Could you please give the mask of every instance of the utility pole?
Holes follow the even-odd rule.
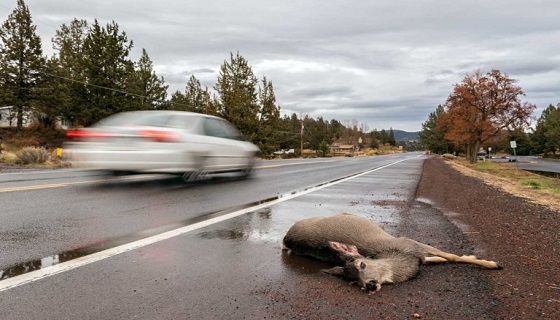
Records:
[[[304,125],[304,121],[302,113],[300,113],[301,122],[301,126],[300,143],[300,156],[303,157],[303,141]]]

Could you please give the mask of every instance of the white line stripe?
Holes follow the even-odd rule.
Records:
[[[85,256],[55,265],[0,281],[0,292],[4,291],[39,280],[74,269],[111,257],[140,248],[168,239],[214,224],[251,212],[277,204],[309,193],[331,186],[383,169],[410,159],[403,159],[371,170],[330,183],[316,187],[313,187],[301,192],[294,194],[288,194],[272,201],[247,208],[190,225],[139,240]]]

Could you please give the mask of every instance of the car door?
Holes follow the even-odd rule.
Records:
[[[207,166],[210,170],[223,171],[239,169],[246,166],[247,156],[243,143],[240,139],[241,135],[229,122],[219,118],[209,117],[204,117],[204,131],[208,142],[211,146],[207,155]]]

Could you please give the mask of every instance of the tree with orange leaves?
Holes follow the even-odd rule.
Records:
[[[523,128],[528,125],[532,113],[536,106],[527,102],[521,102],[519,98],[525,94],[517,84],[515,80],[497,70],[493,70],[484,75],[479,70],[472,74],[467,74],[460,84],[455,85],[453,91],[446,100],[445,111],[438,120],[438,127],[445,132],[445,139],[458,146],[464,147],[469,163],[477,163],[477,151],[483,144],[506,129]]]

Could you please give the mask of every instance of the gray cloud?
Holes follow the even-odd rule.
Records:
[[[189,77],[194,74],[203,85],[211,88],[216,82],[220,65],[229,58],[230,52],[238,52],[247,59],[258,77],[266,76],[274,85],[278,103],[284,112],[304,113],[329,119],[367,121],[370,128],[390,128],[417,131],[437,105],[444,102],[455,83],[459,83],[466,73],[498,69],[516,79],[526,92],[526,100],[538,105],[539,110],[559,102],[560,77],[558,47],[560,2],[553,0],[524,1],[520,0],[458,0],[451,3],[437,0],[351,1],[336,0],[328,1],[299,0],[273,1],[241,0],[232,5],[231,1],[217,0],[203,2],[170,0],[152,1],[145,0],[125,1],[26,0],[47,54],[53,54],[50,40],[62,23],[68,23],[74,18],[86,19],[91,23],[96,17],[102,24],[114,20],[135,44],[131,58],[137,59],[144,47],[153,61],[159,76],[163,76],[171,91],[183,90]],[[15,3],[0,5],[0,15],[4,20],[12,10]]]

